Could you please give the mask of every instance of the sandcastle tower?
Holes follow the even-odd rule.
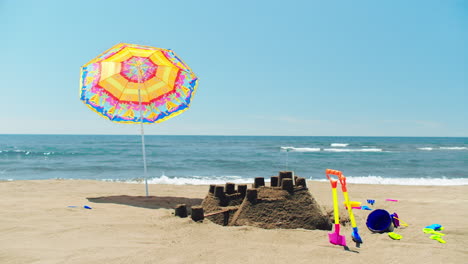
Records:
[[[201,205],[205,213],[204,216],[213,222],[222,225],[247,225],[270,229],[276,228],[293,229],[297,228],[331,230],[331,223],[330,219],[322,210],[308,190],[305,178],[297,177],[293,177],[292,171],[281,171],[278,176],[271,177],[270,186],[265,186],[265,179],[262,177],[256,177],[251,189],[245,184],[237,185],[237,189],[235,183],[226,183],[226,185],[210,185],[209,192],[203,201]]]

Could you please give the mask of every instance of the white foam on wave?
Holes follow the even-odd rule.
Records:
[[[468,147],[440,147],[440,149],[445,150],[468,150]]]
[[[468,185],[468,178],[453,178],[451,179],[443,177],[441,178],[386,178],[379,176],[346,176],[347,183],[364,184],[371,184],[394,185],[401,185],[424,186],[447,186],[464,185]],[[320,179],[319,181],[328,181],[325,179]]]
[[[348,149],[326,148],[328,149],[324,149],[324,151],[333,152],[381,152],[384,150],[377,148],[372,148],[354,149]]]
[[[283,151],[294,152],[317,152],[321,150],[320,148],[309,148],[305,147],[301,148],[291,147],[281,147],[282,152]]]
[[[339,148],[323,148],[325,149],[317,148],[310,148],[304,147],[300,148],[292,147],[281,147],[281,151],[292,152],[318,152],[322,151],[329,152],[383,152],[383,149],[377,148],[365,148],[359,149]]]
[[[430,147],[423,147],[421,148],[417,148],[420,150],[430,151],[434,149]]]
[[[468,150],[468,147],[439,147],[438,150]],[[420,150],[429,151],[436,150],[432,147],[421,147],[416,149]]]
[[[218,184],[222,185],[228,182],[239,184],[253,183],[255,179],[243,178],[236,176],[222,176],[212,177],[204,176],[182,177],[169,177],[165,175],[160,177],[156,177],[148,179],[148,184],[156,184],[179,185],[203,185]],[[138,179],[140,180],[130,180],[124,182],[131,183],[144,183],[144,180]],[[265,180],[267,183],[268,181],[266,178]]]
[[[350,144],[344,143],[331,143],[330,146],[333,147],[346,147]]]
[[[347,183],[358,184],[396,185],[425,186],[445,186],[468,185],[468,178],[444,178],[446,177],[438,178],[389,178],[378,176],[347,176]],[[164,176],[148,179],[149,184],[185,185],[205,185],[216,184],[223,185],[228,182],[231,182],[237,184],[245,184],[254,182],[254,178],[242,178],[238,176],[220,176],[214,177],[204,176],[182,177],[170,177],[163,175]],[[144,180],[131,180],[129,181],[124,181],[127,183],[144,184]],[[325,179],[319,179],[311,178],[310,180],[323,182],[328,181]],[[269,182],[271,180],[265,177],[265,182]]]

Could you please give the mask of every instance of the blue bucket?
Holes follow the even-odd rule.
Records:
[[[376,209],[369,214],[367,218],[366,224],[369,230],[376,233],[381,233],[391,231],[393,230],[392,225],[392,218],[390,214],[386,210],[380,209]]]

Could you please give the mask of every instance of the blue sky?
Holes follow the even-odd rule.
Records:
[[[45,134],[139,134],[139,125],[115,124],[90,111],[78,98],[80,67],[103,51],[120,42],[140,44],[173,49],[190,66],[200,79],[199,88],[188,111],[163,123],[145,126],[146,134],[234,135],[365,136],[468,136],[468,1],[202,1],[26,1],[0,0],[1,75],[0,133]]]

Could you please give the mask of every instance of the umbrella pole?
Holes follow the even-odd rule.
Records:
[[[143,157],[144,173],[145,183],[146,197],[150,196],[149,195],[148,189],[147,172],[146,153],[145,146],[144,132],[143,119],[143,115],[141,99],[141,87],[142,71],[140,67],[138,67],[138,92],[140,119],[141,136],[142,140],[142,149]]]
[[[144,133],[143,122],[140,123],[141,129],[142,145],[143,159],[144,171],[145,185],[146,195],[148,198],[149,194],[148,190],[147,173],[146,154],[145,146]],[[140,109],[141,107],[141,102],[140,104]]]

